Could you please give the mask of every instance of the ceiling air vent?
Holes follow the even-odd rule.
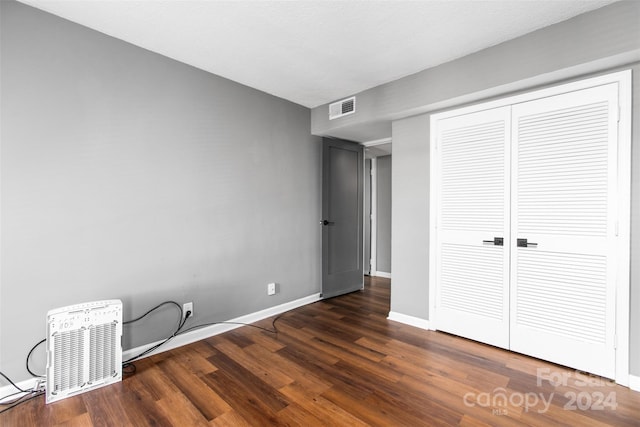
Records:
[[[329,119],[331,120],[335,119],[351,114],[355,113],[355,105],[356,101],[355,97],[352,97],[330,104],[329,109]]]

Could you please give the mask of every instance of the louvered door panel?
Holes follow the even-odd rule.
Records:
[[[501,321],[503,317],[504,306],[502,298],[496,297],[501,295],[504,285],[503,277],[504,263],[504,250],[500,247],[489,248],[449,244],[442,244],[441,285],[442,289],[441,302],[442,308],[460,311],[474,315],[492,318]]]
[[[606,342],[606,274],[607,264],[605,256],[566,254],[551,252],[528,251],[526,255],[518,257],[517,273],[518,293],[516,324],[549,333],[562,335],[601,345]],[[570,318],[565,314],[571,313]]]
[[[441,142],[442,158],[441,168],[442,198],[442,228],[448,230],[483,231],[491,235],[502,235],[504,224],[504,177],[505,173],[504,160],[505,149],[504,144],[505,136],[504,119],[491,122],[468,126],[458,129],[443,131]]]
[[[513,350],[609,377],[615,375],[615,352],[613,344],[615,290],[614,263],[615,237],[614,233],[616,180],[617,85],[607,85],[533,101],[513,106],[512,209],[512,235],[514,239],[527,239],[528,247],[513,246],[511,285],[511,346]]]
[[[608,164],[608,103],[603,101],[587,105],[557,110],[549,113],[535,114],[520,119],[518,133],[518,227],[521,234],[534,234],[539,233],[555,235],[594,236],[607,236]]]
[[[508,347],[508,248],[508,232],[509,156],[510,108],[506,107],[438,121],[437,137],[438,151],[438,164],[441,186],[439,190],[437,275],[439,282],[437,293],[437,329],[502,347]],[[496,237],[502,238],[507,246],[497,246],[492,243]]]

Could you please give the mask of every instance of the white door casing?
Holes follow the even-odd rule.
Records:
[[[620,384],[629,385],[629,276],[631,71],[627,70],[433,115],[431,122],[430,261],[429,278],[430,324],[433,329],[440,329],[615,379]],[[442,133],[454,118],[463,127],[461,116],[468,115],[477,121],[479,111],[509,109],[512,126],[505,150],[508,166],[510,201],[505,223],[511,223],[504,236],[507,279],[507,305],[509,338],[506,346],[486,339],[472,327],[448,324],[452,317],[442,306],[447,291],[444,282],[447,262],[453,266],[446,244],[453,234],[443,229],[447,214],[442,205],[442,193],[446,194],[442,172]],[[517,247],[518,237],[539,246]],[[469,267],[468,255],[461,257],[462,272]],[[459,323],[470,323],[461,315]]]

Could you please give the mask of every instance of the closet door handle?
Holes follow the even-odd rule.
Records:
[[[483,243],[490,243],[496,246],[503,246],[504,244],[504,238],[500,237],[494,237],[494,239],[492,240],[483,240]]]
[[[525,247],[534,246],[534,247],[538,245],[537,243],[528,242],[527,239],[522,239],[518,238],[517,241],[517,247]]]

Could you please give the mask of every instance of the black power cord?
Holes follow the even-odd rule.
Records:
[[[219,324],[228,324],[246,326],[254,328],[277,335],[279,332],[275,324],[277,320],[282,316],[280,315],[275,317],[272,322],[272,329],[265,328],[260,326],[239,322],[222,321],[206,323],[195,325],[183,330],[184,325],[191,314],[191,312],[187,311],[186,315],[176,331],[170,337],[139,354],[123,362],[123,373],[130,375],[136,372],[136,366],[132,363],[136,360],[152,352],[161,346],[165,344],[177,336],[198,329]]]
[[[182,319],[182,306],[174,301],[165,301],[161,303],[150,309],[139,317],[123,322],[123,325],[127,325],[132,324],[141,320],[146,317],[153,312],[165,305],[171,304],[176,306],[180,311]],[[32,371],[29,364],[31,355],[39,345],[43,344],[47,339],[42,339],[31,348],[26,358],[26,368],[29,373],[34,377],[39,378],[45,377],[45,375],[38,375]]]
[[[265,328],[260,326],[239,322],[222,321],[216,322],[206,323],[192,326],[182,331],[177,335],[179,335],[195,330],[200,329],[204,327],[211,326],[219,324],[228,324],[246,326],[261,330],[270,333],[274,334],[278,334],[279,332],[275,324],[277,320],[282,316],[280,314],[273,319],[272,324],[272,329]]]
[[[136,367],[132,362],[148,354],[166,343],[176,336],[176,335],[184,325],[191,314],[188,310],[186,316],[184,316],[183,310],[181,305],[174,301],[166,301],[161,303],[149,310],[144,314],[137,318],[129,321],[123,322],[123,325],[131,324],[140,320],[164,305],[168,304],[172,304],[179,308],[180,315],[180,319],[178,322],[178,327],[174,333],[166,339],[135,356],[130,358],[122,363],[123,371],[124,374],[129,375],[136,372]]]
[[[28,394],[20,397],[10,402],[0,404],[1,406],[9,405],[7,408],[0,410],[0,414],[8,411],[24,403],[44,394],[44,391],[30,391],[31,396]],[[11,396],[12,395],[6,396],[4,398]],[[18,393],[13,393],[16,394]]]
[[[4,373],[0,372],[0,375],[14,387],[19,391],[10,394],[5,396],[0,399],[2,402],[0,406],[8,406],[7,408],[0,410],[0,414],[1,414],[23,403],[43,394],[45,392],[34,389],[29,390],[25,390],[20,387],[16,384],[7,376]],[[14,399],[10,401],[5,402],[4,400],[8,398],[22,393],[28,393]]]
[[[131,362],[140,358],[150,353],[165,344],[178,335],[178,334],[184,326],[187,320],[190,317],[191,313],[189,310],[184,317],[182,308],[179,304],[175,303],[179,308],[180,310],[180,319],[178,327],[173,334],[161,342],[151,347],[146,350],[135,356],[130,358],[123,362],[123,368],[128,368]],[[134,370],[135,373],[135,367]]]
[[[150,309],[145,313],[138,317],[137,318],[122,322],[124,326],[125,325],[131,324],[143,319],[144,318],[156,310],[160,308],[165,305],[172,304],[176,306],[180,311],[181,315],[181,319],[183,314],[181,305],[174,301],[165,301],[161,303]]]
[[[141,320],[156,310],[165,305],[171,304],[176,306],[179,310],[180,314],[180,318],[177,329],[169,338],[136,356],[122,363],[124,368],[126,374],[135,372],[135,365],[131,364],[130,362],[147,354],[164,344],[177,335],[184,325],[191,312],[187,312],[187,316],[183,317],[183,310],[181,305],[174,301],[166,301],[157,305],[138,317],[124,322],[123,325],[128,325]],[[9,405],[7,408],[0,410],[0,414],[5,412],[19,405],[36,397],[44,394],[44,391],[32,389],[33,390],[24,390],[16,384],[7,376],[0,371],[0,375],[14,387],[19,391],[0,398],[1,401],[21,393],[29,393],[7,402],[0,403],[0,407]],[[30,350],[25,360],[26,369],[33,377],[40,378],[46,377],[44,375],[38,375],[32,371],[29,364],[31,356],[37,347],[46,342],[46,337],[34,345]],[[133,370],[126,372],[127,368]]]
[[[30,368],[29,363],[30,357],[35,349],[40,345],[45,342],[46,342],[46,338],[40,341],[32,347],[28,354],[26,358],[26,368],[29,373],[30,374],[34,377],[38,378],[45,377],[45,375],[38,375],[33,372]]]
[[[174,301],[165,301],[150,309],[139,317],[123,322],[123,325],[128,325],[141,320],[163,306],[171,304],[176,306],[179,310],[180,314],[180,318],[177,328],[173,334],[161,342],[153,346],[137,355],[126,360],[122,364],[124,374],[132,374],[136,372],[136,367],[132,362],[152,352],[177,336],[191,331],[218,324],[229,324],[247,326],[261,330],[269,333],[276,334],[279,332],[276,326],[276,322],[282,315],[276,316],[272,321],[272,329],[265,328],[260,326],[239,322],[234,322],[224,321],[205,323],[193,326],[183,330],[182,329],[191,315],[191,311],[184,313],[181,305]],[[0,406],[11,405],[0,411],[0,414],[5,412],[19,405],[44,394],[46,392],[39,390],[25,390],[16,385],[9,377],[0,371],[0,375],[19,391],[0,398],[2,400],[20,393],[28,393],[9,402],[0,403]],[[31,348],[26,358],[26,369],[33,377],[40,378],[45,377],[45,375],[36,375],[30,368],[29,364],[30,358],[34,350],[40,345],[47,341],[43,339]]]
[[[5,373],[0,372],[0,375],[6,380],[15,388],[20,392],[26,392],[28,391],[23,389],[17,385],[8,377],[4,374]],[[9,396],[5,396],[5,398],[7,397]]]

